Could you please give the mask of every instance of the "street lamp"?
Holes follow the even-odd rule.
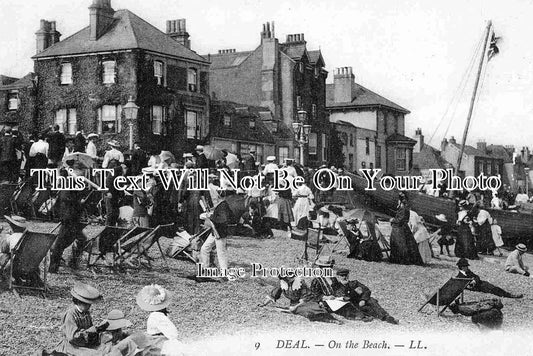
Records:
[[[137,117],[139,107],[135,104],[131,95],[127,103],[123,108],[125,115],[129,128],[129,150],[131,151],[133,148],[133,124]]]
[[[311,129],[311,125],[307,124],[307,112],[301,109],[298,113],[297,118],[292,124],[295,140],[298,142],[300,150],[300,164],[304,167],[304,145],[309,142],[309,136]]]

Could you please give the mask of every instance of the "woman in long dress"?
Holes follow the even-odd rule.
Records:
[[[473,214],[475,221],[479,227],[479,232],[477,240],[477,247],[478,253],[485,254],[492,254],[496,247],[493,240],[491,227],[492,219],[490,215],[486,210],[475,207]]]
[[[314,196],[310,188],[308,186],[306,182],[300,186],[295,192],[295,196],[297,199],[294,205],[293,210],[294,219],[296,224],[298,224],[301,218],[305,217],[308,218],[309,212],[313,209],[314,205]]]
[[[472,222],[468,215],[468,203],[466,200],[462,200],[459,204],[458,220],[457,221],[458,229],[458,233],[454,252],[456,257],[461,258],[474,259],[478,259],[477,252],[472,232],[471,227]]]
[[[390,220],[392,228],[390,240],[390,244],[391,252],[389,260],[391,263],[424,265],[418,249],[418,246],[408,225],[410,216],[410,211],[406,194],[404,192],[400,192],[396,216]]]
[[[429,241],[430,235],[424,223],[423,218],[419,216],[416,212],[410,211],[409,225],[413,234],[414,238],[418,245],[418,249],[423,262],[427,263],[431,260],[432,256],[431,248]]]

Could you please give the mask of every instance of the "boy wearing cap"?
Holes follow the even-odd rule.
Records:
[[[522,255],[528,250],[524,244],[517,244],[514,251],[510,253],[506,260],[505,269],[507,272],[521,274],[529,278],[530,274],[528,270],[528,267],[523,264]]]
[[[345,301],[350,301],[354,306],[367,315],[392,324],[399,324],[398,320],[389,315],[379,304],[377,300],[372,297],[370,289],[356,280],[349,280],[349,270],[344,268],[337,271],[337,277],[333,282],[332,287],[334,291],[334,296],[343,297]]]
[[[481,280],[480,277],[469,269],[469,264],[468,260],[464,258],[460,258],[457,264],[459,272],[456,278],[469,278],[473,280],[466,288],[472,291],[475,291],[483,293],[493,294],[500,297],[513,298],[521,298],[524,296],[521,294],[513,294],[506,291],[501,288],[494,285],[488,282]]]

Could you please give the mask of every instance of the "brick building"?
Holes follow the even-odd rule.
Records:
[[[37,54],[33,57],[35,73],[38,78],[37,90],[38,118],[35,128],[41,130],[55,123],[67,134],[74,134],[78,130],[100,133],[103,140],[118,139],[126,148],[129,138],[129,131],[122,109],[130,96],[140,108],[137,119],[133,124],[133,135],[146,149],[157,151],[164,148],[179,154],[206,140],[209,133],[209,82],[208,61],[190,49],[190,42],[184,19],[167,21],[167,31],[164,33],[128,10],[114,10],[109,0],[94,0],[89,9],[90,25],[61,41],[54,21],[50,22],[41,19],[41,27],[36,34]]]
[[[327,106],[330,121],[337,124],[336,127],[341,136],[358,133],[355,146],[358,152],[352,154],[354,159],[351,163],[349,153],[345,158],[345,167],[352,166],[356,169],[375,167],[380,168],[386,173],[396,175],[407,175],[412,167],[412,151],[416,141],[405,136],[405,115],[410,114],[408,110],[356,83],[351,67],[336,68],[333,84],[327,84],[326,90]],[[351,128],[347,130],[346,122],[359,130],[351,132]]]
[[[275,122],[282,126],[273,128],[274,134],[283,133],[278,139],[276,156],[297,158],[299,154],[298,146],[292,137],[286,135],[287,130],[291,131],[292,124],[301,109],[308,113],[308,123],[312,126],[309,142],[304,151],[306,165],[316,166],[327,160],[327,150],[329,131],[329,124],[325,107],[325,81],[327,73],[321,51],[309,51],[303,34],[288,35],[285,43],[280,43],[275,36],[273,23],[265,23],[261,33],[259,46],[255,50],[238,52],[234,49],[221,50],[216,54],[205,55],[211,63],[210,72],[210,90],[217,99],[237,102],[252,106],[267,107],[273,115],[268,121]]]
[[[4,126],[20,129],[18,130],[26,136],[31,132],[36,121],[35,93],[36,85],[34,73],[30,73],[19,79],[6,77],[0,78],[1,82],[0,89],[0,132]]]

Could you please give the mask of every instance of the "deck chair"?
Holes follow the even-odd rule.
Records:
[[[142,265],[140,260],[143,256],[146,260],[149,268],[152,267],[151,263],[152,259],[148,254],[149,249],[155,244],[156,244],[168,270],[169,267],[162,249],[158,240],[162,237],[172,237],[175,232],[175,228],[174,224],[167,224],[163,225],[159,225],[148,233],[139,238],[135,237],[135,240],[124,242],[121,247],[122,250],[118,259],[119,264],[123,264],[127,259],[132,258],[137,261],[138,266]]]
[[[180,232],[179,238],[175,238],[172,244],[171,248],[168,255],[172,258],[184,257],[190,260],[194,263],[197,263],[197,261],[186,249],[191,246],[193,242],[197,241],[197,245],[201,247],[211,232],[211,228],[206,228],[201,231],[193,236],[189,235],[186,231]]]
[[[442,287],[438,289],[436,293],[430,298],[426,301],[418,311],[421,312],[427,304],[435,305],[438,317],[449,307],[449,305],[453,302],[458,298],[461,297],[461,302],[463,299],[463,293],[465,289],[470,283],[473,280],[469,278],[450,278]],[[440,306],[444,307],[439,311]]]
[[[342,220],[337,220],[337,223],[339,227],[338,234],[339,238],[338,240],[332,248],[332,253],[338,251],[346,250],[347,247],[349,251],[349,243],[347,237],[349,233],[348,230],[346,221]],[[341,249],[338,247],[342,244],[345,246]]]
[[[15,191],[12,195],[10,201],[13,214],[21,216],[27,215],[27,213],[35,215],[32,204],[30,204],[31,199],[33,192],[33,188],[30,180],[27,180],[19,185]]]
[[[83,249],[88,253],[87,268],[95,266],[99,260],[106,261],[106,254],[113,253],[113,265],[114,265],[118,254],[120,250],[118,244],[119,241],[124,237],[128,235],[132,236],[131,233],[133,229],[110,226],[106,226],[100,233],[87,241]],[[96,255],[96,259],[92,260],[92,255]]]
[[[47,292],[47,274],[49,261],[48,254],[58,234],[39,232],[35,232],[26,230],[14,249],[11,254],[10,263],[9,288],[14,290],[18,288],[21,289],[27,289],[38,290],[43,292]],[[42,271],[43,275],[41,280],[41,263],[43,263]],[[24,279],[27,283],[22,283]]]
[[[313,259],[313,263],[319,258],[322,251],[324,247],[321,243],[323,239],[323,231],[322,227],[316,228],[308,227],[305,241],[304,242],[304,252],[302,257],[305,261],[309,261],[308,249],[311,249],[315,251],[315,258]]]

